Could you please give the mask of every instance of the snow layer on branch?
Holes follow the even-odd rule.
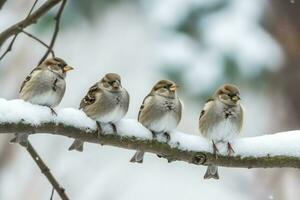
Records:
[[[232,144],[235,151],[235,155],[239,155],[243,157],[253,156],[253,157],[276,156],[294,156],[296,157],[300,156],[300,130],[296,130],[292,131],[278,133],[269,135],[259,136],[255,137],[241,138],[236,139]],[[199,151],[206,151],[212,152],[212,146],[210,142],[206,139],[201,136],[194,135],[190,135],[185,133],[177,132],[173,132],[172,137],[170,144],[173,147],[177,147],[184,150]],[[226,155],[227,153],[227,149],[226,144],[216,144],[221,154]],[[181,144],[178,146],[178,142]]]
[[[80,110],[72,108],[66,108],[59,110],[55,109],[58,115],[56,116],[52,115],[51,111],[48,107],[44,106],[34,105],[30,103],[24,101],[20,99],[9,100],[1,99],[0,97],[0,123],[16,123],[22,121],[26,124],[31,124],[29,125],[37,126],[43,123],[52,122],[58,123],[62,123],[66,125],[71,125],[77,128],[85,128],[96,129],[96,125],[94,121],[86,116],[84,112]]]
[[[36,105],[26,102],[20,99],[8,100],[0,98],[0,123],[17,123],[21,121],[26,124],[36,126],[49,122],[61,123],[65,125],[71,126],[85,130],[87,129],[96,130],[96,122],[88,117],[83,111],[74,108],[70,108],[56,109],[57,116],[52,115],[50,110],[48,107]],[[143,126],[135,120],[128,119],[124,119],[116,123],[118,130],[119,134],[123,136],[134,136],[143,139],[148,139],[152,138],[151,133]],[[111,126],[107,124],[103,124],[103,128],[105,132],[109,133],[113,132]]]
[[[49,108],[43,106],[33,105],[22,100],[10,100],[0,99],[0,123],[17,123],[21,121],[35,126],[49,122],[62,123],[69,126],[73,126],[77,128],[86,129],[88,128],[94,130],[96,129],[96,122],[86,116],[83,111],[73,108],[64,108],[60,110],[57,110],[57,116],[53,116]],[[300,156],[300,131],[291,131],[257,137],[243,138],[239,138],[232,142],[233,147],[236,155],[244,156],[251,156],[256,157],[281,155],[284,156]],[[204,138],[199,134],[193,135],[176,131],[170,132],[171,138],[170,145],[174,148],[178,148],[183,150],[212,152],[212,147],[211,142]],[[152,137],[151,132],[135,120],[129,119],[123,119],[116,124],[118,130],[118,134],[122,136],[131,136],[143,139],[151,139]],[[226,155],[227,151],[226,144],[219,144],[217,146],[221,154]],[[108,134],[112,133],[111,125],[104,125],[104,131]],[[158,139],[160,141],[165,141],[163,136],[159,134]]]
[[[290,131],[267,135],[255,137],[238,139],[234,144],[234,146],[236,153],[242,156],[251,156],[258,157],[271,155],[270,156],[280,155],[287,156],[295,156],[300,157],[300,133],[299,129],[294,131]]]

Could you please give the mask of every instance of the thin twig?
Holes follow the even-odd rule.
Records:
[[[61,187],[55,178],[50,171],[50,170],[36,151],[30,143],[29,141],[26,149],[40,169],[43,174],[44,174],[55,190],[58,193],[62,200],[69,200],[69,198],[66,193],[64,188]]]
[[[10,43],[6,51],[1,55],[0,60],[2,60],[5,56],[7,53],[11,51],[14,43],[19,33],[16,33]],[[36,6],[36,5],[38,1],[39,0],[35,0],[35,1],[28,14],[25,19],[28,19],[33,11],[35,6]]]
[[[53,200],[54,192],[54,188],[53,186],[51,193],[50,200]]]
[[[2,32],[0,34],[0,48],[6,40],[12,36],[20,32],[20,27],[24,29],[25,28],[30,25],[37,22],[38,19],[44,15],[52,8],[60,2],[63,0],[47,0],[47,1],[29,16],[17,23],[11,26]]]
[[[20,32],[16,33],[8,46],[8,47],[4,53],[0,56],[0,60],[2,60],[6,55],[8,53],[12,50],[13,45],[19,33]],[[30,10],[25,19],[26,21],[29,18],[35,7],[38,1],[39,0],[35,0],[35,1],[32,6]],[[18,25],[17,28],[20,28]],[[0,8],[1,10],[1,6]],[[1,44],[0,46],[1,48]],[[22,31],[22,28],[21,29]]]
[[[66,4],[67,0],[62,0],[61,6],[60,7],[58,11],[56,16],[54,17],[55,23],[56,21],[55,26],[53,34],[49,47],[44,55],[39,62],[39,65],[47,58],[49,54],[52,50],[54,46],[59,30],[60,25],[60,21],[62,13]]]
[[[45,133],[63,136],[81,140],[87,143],[94,143],[104,145],[116,146],[116,147],[143,151],[161,155],[169,161],[183,161],[198,165],[214,165],[228,167],[253,168],[274,168],[283,167],[300,168],[300,157],[293,154],[289,155],[285,155],[285,153],[289,148],[289,135],[285,136],[288,138],[282,139],[281,145],[283,148],[279,151],[272,152],[272,150],[268,153],[266,152],[260,155],[256,155],[256,148],[263,148],[262,144],[258,138],[261,136],[257,136],[253,143],[253,138],[245,138],[235,142],[236,145],[247,144],[247,140],[253,144],[246,149],[247,155],[244,155],[245,152],[235,149],[235,154],[228,156],[224,154],[220,154],[217,158],[208,148],[203,148],[202,150],[192,151],[185,148],[188,144],[185,142],[190,141],[189,135],[187,141],[185,141],[184,136],[180,136],[182,144],[176,144],[170,145],[164,142],[151,139],[142,139],[134,135],[129,135],[125,136],[126,133],[118,134],[113,133],[109,134],[108,132],[99,134],[98,130],[87,127],[77,127],[75,122],[73,126],[68,123],[58,122],[51,119],[38,125],[33,125],[27,122],[26,121],[26,116],[22,116],[23,121],[19,121],[13,122],[9,121],[0,123],[0,133],[14,133],[19,132],[31,134],[34,133],[38,134]],[[269,142],[278,141],[276,135],[262,136],[264,141],[268,137]],[[294,149],[294,152],[300,152],[300,144],[299,147]],[[138,121],[135,126],[139,126]],[[252,150],[254,154],[250,154]],[[196,135],[194,140],[197,140]],[[177,148],[176,145],[180,145]]]
[[[6,2],[8,0],[0,0],[0,10],[1,10],[3,6]]]
[[[28,19],[29,17],[32,13],[38,1],[39,0],[35,0],[35,3],[34,1],[33,5],[30,10],[26,18],[24,19]]]
[[[18,35],[18,32],[17,35],[16,33],[8,46],[6,50],[0,57],[0,61],[5,57],[7,53],[9,53],[12,49],[14,43]]]
[[[21,30],[21,32],[37,41],[47,48],[48,50],[50,48],[49,45],[48,45],[44,42],[32,34],[24,30]],[[53,50],[51,48],[50,54],[51,52],[52,57],[55,57],[55,54]]]

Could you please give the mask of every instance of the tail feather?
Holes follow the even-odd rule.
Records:
[[[130,162],[136,163],[134,162],[139,163],[143,163],[144,152],[140,151],[136,151],[136,152],[132,158],[131,158]]]
[[[206,172],[204,176],[204,179],[211,179],[211,178],[215,179],[219,179],[218,168],[218,167],[213,165],[209,165],[207,168]]]
[[[15,137],[10,140],[10,143],[19,143],[21,146],[26,147],[28,146],[28,138],[29,134],[25,133],[15,133]]]
[[[83,152],[83,146],[84,142],[80,140],[75,139],[73,143],[71,145],[68,150],[70,151],[75,150],[81,152]]]

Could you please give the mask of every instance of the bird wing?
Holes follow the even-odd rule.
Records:
[[[182,112],[184,108],[184,104],[178,97],[179,103],[179,110],[178,123],[181,121],[182,113]]]
[[[207,117],[209,117],[209,114],[211,109],[214,104],[214,99],[212,98],[208,100],[207,101],[204,106],[203,110],[201,112],[199,119],[199,129],[202,135],[203,133],[204,137],[206,135],[209,128],[209,124],[207,123],[208,121]]]
[[[146,104],[150,103],[149,102],[153,97],[153,96],[151,93],[149,94],[145,97],[139,110],[138,117],[138,121],[140,121],[140,119],[142,112],[144,109]]]
[[[125,107],[126,113],[127,113],[129,106],[130,98],[129,94],[126,89],[124,89],[125,93],[125,103],[126,101]]]
[[[97,84],[99,83],[97,83],[95,84],[91,87],[90,87],[88,92],[84,98],[82,100],[80,104],[80,109],[84,107],[92,104],[95,103],[96,99],[96,92],[100,90],[100,89]]]
[[[240,104],[240,116],[238,117],[239,123],[238,122],[239,126],[238,129],[239,127],[239,134],[241,131],[243,126],[244,114],[244,110],[245,110],[243,106]]]
[[[202,110],[200,115],[199,120],[201,120],[207,111],[211,104],[214,100],[215,99],[211,98],[207,100],[205,104],[203,109]]]
[[[21,93],[21,92],[26,84],[26,83],[30,81],[34,73],[36,73],[42,70],[43,69],[39,66],[35,68],[30,72],[30,73],[25,79],[22,84],[20,88],[19,93]]]

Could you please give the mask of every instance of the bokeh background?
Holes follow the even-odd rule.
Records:
[[[156,81],[167,78],[180,84],[180,96],[185,103],[183,118],[178,129],[189,134],[198,134],[197,119],[205,101],[220,84],[227,82],[239,85],[246,114],[243,136],[249,137],[289,130],[300,129],[300,97],[299,93],[300,77],[300,1],[296,0],[106,0],[95,0],[85,1],[73,0],[68,2],[62,17],[60,32],[54,48],[56,55],[65,59],[75,69],[67,76],[67,91],[60,107],[76,107],[91,85],[97,81],[107,72],[119,73],[122,77],[123,83],[131,95],[130,107],[127,118],[136,118],[142,100]],[[179,162],[168,163],[154,155],[147,154],[143,165],[133,164],[128,162],[134,151],[90,144],[86,145],[84,153],[68,152],[67,149],[72,140],[63,137],[47,135],[35,135],[29,138],[73,200],[90,200],[103,199],[107,200],[164,199],[181,200],[185,199],[260,200],[289,200],[300,199],[300,174],[298,170],[288,169],[244,169],[220,168],[220,181],[204,181],[202,177],[205,171],[205,167]],[[52,188],[28,155],[20,146],[7,144],[11,136],[0,134],[0,200],[34,200],[49,199]],[[0,63],[0,98],[13,99],[18,98],[18,90],[24,78],[38,62],[46,49],[35,41],[20,33],[12,50]],[[9,0],[0,11],[0,32],[12,24],[24,18],[33,4],[33,0]],[[53,17],[57,9],[52,10],[36,24],[26,29],[45,41],[49,41],[54,27]],[[55,193],[54,199],[60,199]],[[0,53],[4,52],[4,46]]]

